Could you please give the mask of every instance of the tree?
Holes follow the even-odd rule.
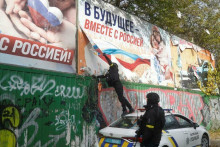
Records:
[[[212,67],[210,62],[208,65],[208,71],[205,78],[204,76],[203,79],[198,81],[199,88],[200,88],[202,92],[203,92],[207,95],[215,95],[219,94],[220,78],[220,68],[219,64],[218,67],[214,69]]]
[[[216,82],[217,84],[219,90],[220,88],[220,60],[218,60],[216,68],[215,67],[216,73]]]
[[[217,57],[219,56],[220,44],[220,5],[219,0],[146,0],[102,0],[109,3],[129,13],[137,16],[145,20],[150,23],[154,24],[172,34],[184,39],[212,52]],[[181,14],[181,18],[177,16],[177,13]]]

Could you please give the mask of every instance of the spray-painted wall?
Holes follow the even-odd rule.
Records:
[[[38,146],[42,147],[53,146],[69,146],[92,147],[97,145],[97,134],[99,129],[104,127],[121,116],[121,106],[114,89],[110,87],[103,81],[103,89],[100,91],[97,90],[97,81],[89,77],[72,75],[62,73],[55,73],[39,70],[29,69],[3,65],[0,65],[0,144],[6,147],[20,146]],[[159,94],[161,100],[160,105],[164,108],[172,108],[174,112],[180,113],[192,119],[198,123],[203,125],[208,129],[216,129],[220,128],[220,113],[219,97],[205,97],[202,93],[193,91],[181,91],[170,88],[142,84],[123,82],[124,88],[124,95],[131,103],[135,109],[140,108],[146,103],[146,94],[153,91]]]
[[[147,93],[151,92],[155,92],[159,94],[160,98],[160,105],[164,108],[169,108],[173,109],[173,112],[183,114],[183,115],[204,126],[209,130],[210,129],[215,130],[220,128],[220,97],[218,96],[213,97],[209,97],[205,95],[201,92],[195,91],[185,91],[187,90],[180,91],[180,89],[176,90],[172,88],[153,86],[152,85],[138,84],[124,82],[124,95],[133,106],[136,110],[138,108],[142,108],[146,103],[146,97]],[[114,120],[118,119],[121,115],[121,111],[117,110],[122,110],[120,103],[117,99],[117,95],[113,88],[106,87],[101,90],[98,95],[98,102],[99,108],[101,112],[106,123],[107,124],[111,123]],[[105,87],[105,83],[104,86]]]
[[[91,87],[92,81],[87,77],[71,75],[41,71],[22,68],[3,66],[5,65],[0,65],[0,146],[8,147],[23,146],[43,146],[92,146],[96,142],[94,122],[92,119],[89,123],[83,119],[84,113],[83,111],[87,98],[93,99],[88,94],[89,92],[92,96],[96,96],[90,92],[88,87]]]

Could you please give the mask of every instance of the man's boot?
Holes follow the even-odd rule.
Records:
[[[127,114],[128,114],[127,110],[125,105],[123,105],[122,108],[123,110],[121,111],[123,111],[121,115],[121,117],[123,117]]]
[[[123,117],[129,113],[127,111],[123,111],[121,115],[121,117]]]
[[[131,108],[130,110],[129,108],[129,113],[131,113],[135,112],[135,109]]]
[[[130,103],[129,103],[127,99],[125,99],[125,103],[126,105],[129,109],[129,113],[133,113],[135,111],[132,107]]]

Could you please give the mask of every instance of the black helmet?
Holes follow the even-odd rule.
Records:
[[[118,65],[115,63],[111,63],[114,65],[112,66],[118,68]]]
[[[150,105],[154,104],[158,104],[160,100],[159,95],[156,93],[155,93],[151,92],[153,93],[149,93],[146,95],[147,101],[147,103]]]

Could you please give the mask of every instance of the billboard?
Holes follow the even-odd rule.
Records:
[[[171,49],[172,57],[172,63],[174,71],[175,86],[181,88],[199,89],[198,81],[199,82],[201,82],[204,86],[207,80],[208,68],[208,64],[211,63],[211,66],[213,70],[215,66],[215,62],[214,57],[210,52],[182,39],[176,36],[172,36],[171,39],[172,45]]]
[[[86,35],[90,42],[89,44],[86,44],[84,48],[85,52],[85,58],[86,66],[89,70],[91,74],[99,75],[105,73],[108,67],[103,57],[102,53],[107,54],[112,61],[118,64],[119,68],[119,72],[122,79],[135,82],[148,83],[162,85],[173,85],[173,74],[171,64],[170,35],[167,32],[155,26],[125,12],[108,4],[106,4],[100,1],[89,1],[81,0],[79,3],[79,17],[80,15],[79,23],[82,30]],[[90,55],[94,52],[94,56]],[[89,59],[92,58],[93,62]]]
[[[4,0],[0,2],[0,63],[17,65],[22,66],[57,71],[72,73],[76,72],[75,58],[76,40],[76,17],[75,0],[68,0],[64,1],[54,0],[36,0],[14,1],[10,1]]]
[[[122,80],[135,82],[173,87],[185,88],[189,87],[189,81],[185,81],[185,79],[198,79],[197,73],[199,72],[199,68],[208,62],[212,63],[214,68],[214,59],[210,57],[212,56],[211,53],[199,47],[176,36],[170,34],[164,30],[137,17],[129,14],[111,5],[98,0],[94,1],[90,0],[80,0],[78,4],[79,12],[78,11],[79,19],[79,31],[78,66],[79,74],[100,75],[105,74],[109,67],[105,59],[102,54],[104,53],[114,62],[118,64],[120,77]],[[196,80],[190,86],[190,88],[198,88]],[[194,73],[186,71],[193,67]]]
[[[10,1],[4,0],[0,2],[0,63],[24,66],[30,68],[38,68],[42,69],[69,73],[73,73],[93,75],[102,75],[106,73],[109,67],[105,59],[102,54],[105,53],[114,62],[118,64],[120,77],[123,80],[133,82],[184,88],[189,86],[189,81],[195,80],[190,86],[192,88],[196,87],[196,79],[205,77],[205,67],[208,61],[215,67],[211,53],[195,45],[175,36],[171,36],[168,32],[135,16],[129,14],[111,5],[98,0],[94,1],[90,0],[78,0],[78,11],[76,11],[75,0],[67,0],[63,1],[55,0],[40,0]],[[76,32],[78,32],[78,44],[76,48]],[[76,67],[76,59],[77,61],[77,70]],[[75,19],[78,15],[78,20]]]

